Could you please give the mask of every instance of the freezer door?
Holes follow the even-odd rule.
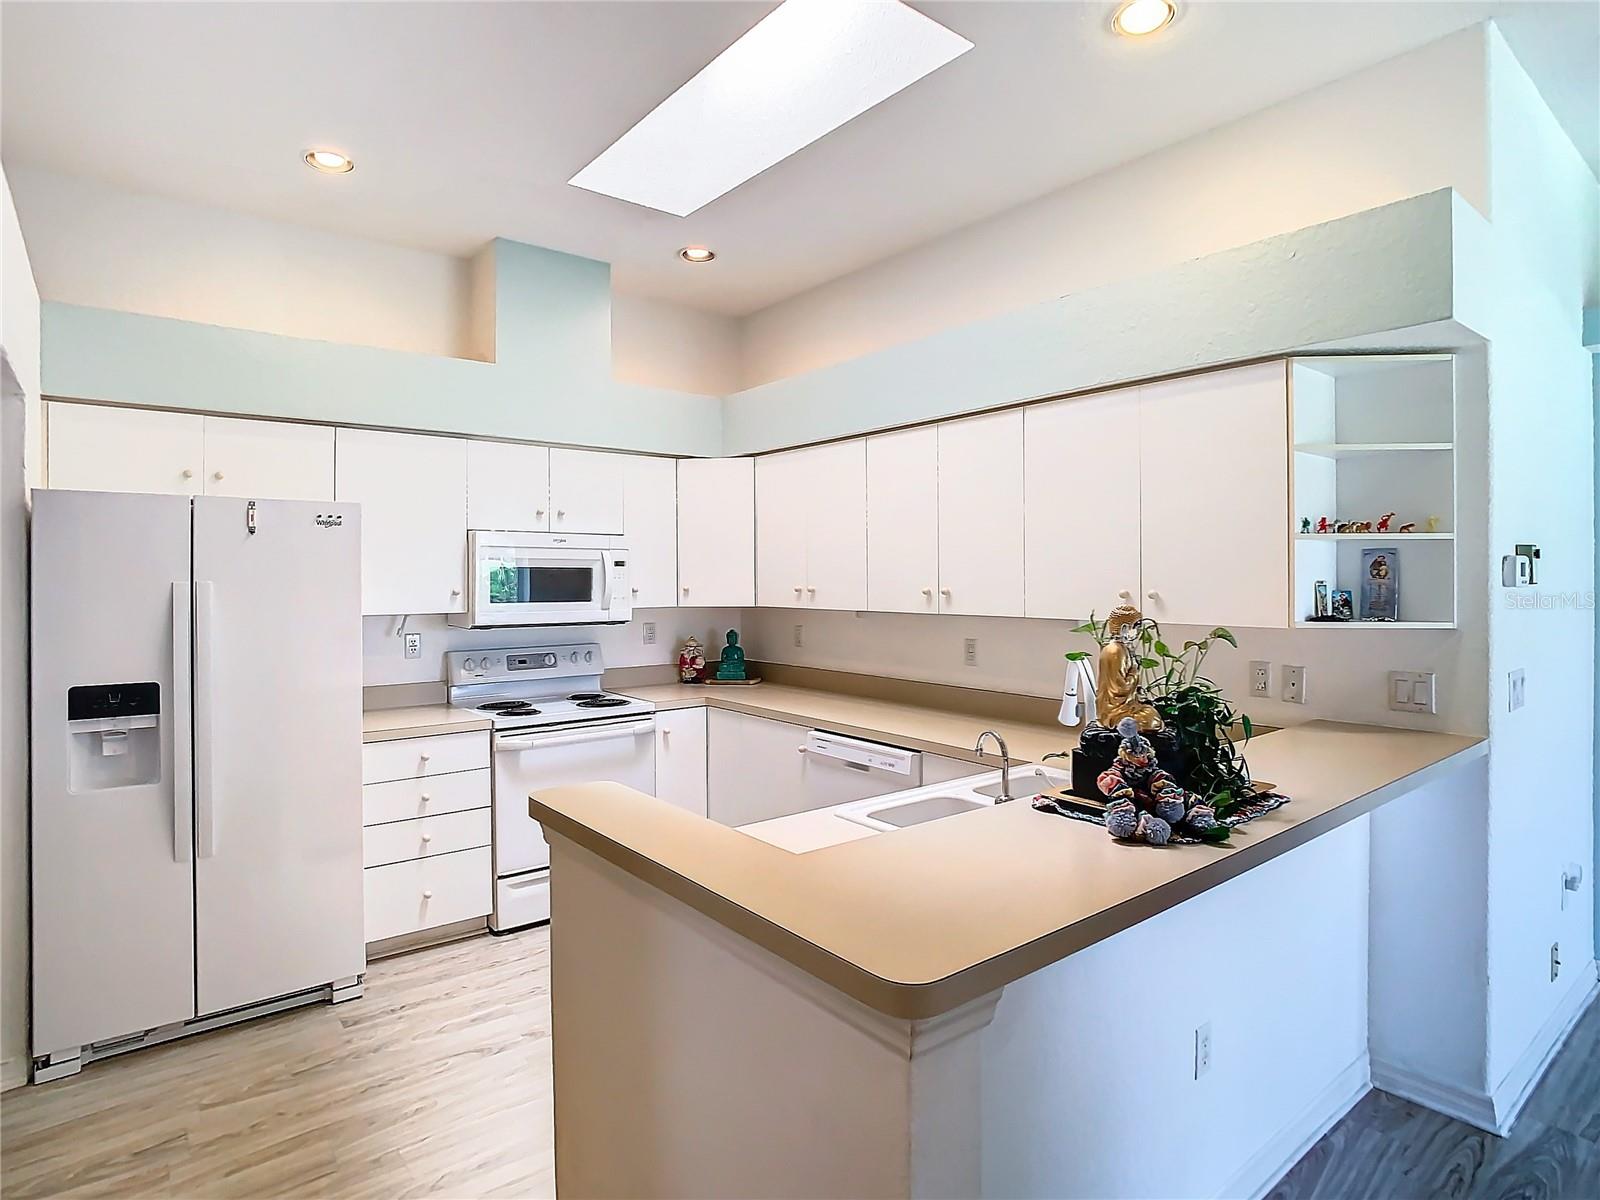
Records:
[[[202,1016],[323,984],[364,971],[361,797],[360,509],[353,503],[195,499],[195,862],[198,1008]]]
[[[195,1017],[189,737],[190,503],[188,497],[40,490],[33,492],[31,555],[31,826],[33,1050],[39,1056]]]

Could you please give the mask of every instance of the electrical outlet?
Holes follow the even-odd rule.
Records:
[[[1520,668],[1510,671],[1508,679],[1508,711],[1516,711],[1525,706],[1525,670]]]
[[[642,623],[642,641],[644,645],[654,645],[657,641],[657,629],[655,621],[647,621]]]
[[[793,627],[793,646],[797,648],[803,647],[804,638],[803,637],[803,624],[795,624]]]
[[[1272,663],[1265,661],[1251,661],[1249,665],[1250,681],[1249,691],[1252,696],[1265,697],[1271,697],[1271,681]]]
[[[1553,943],[1550,950],[1550,981],[1553,982],[1557,980],[1560,970],[1561,962],[1560,957],[1559,942]]]
[[[964,641],[964,664],[967,666],[977,666],[977,638],[966,638]]]
[[[1209,1072],[1212,1062],[1212,1034],[1210,1022],[1206,1022],[1196,1028],[1194,1036],[1194,1078],[1197,1080]]]
[[[1283,669],[1283,687],[1282,698],[1284,702],[1303,705],[1306,701],[1306,667],[1298,665],[1285,665]]]
[[[409,660],[421,659],[421,633],[405,633],[404,638],[404,657]]]

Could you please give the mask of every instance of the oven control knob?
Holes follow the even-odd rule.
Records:
[[[592,663],[594,659],[594,653],[593,650],[584,652],[584,661],[587,663]]]
[[[554,667],[557,663],[557,656],[552,653],[543,656],[543,662],[545,666]]]
[[[469,673],[475,671],[477,665],[474,659],[469,658],[463,661],[463,670]]]

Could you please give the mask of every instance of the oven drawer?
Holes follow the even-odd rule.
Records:
[[[486,847],[365,869],[364,874],[365,912],[365,938],[369,943],[489,914],[492,906],[493,880],[490,850]]]
[[[490,770],[481,769],[450,774],[367,784],[363,788],[363,825],[372,826],[480,808],[488,808],[491,802]]]
[[[364,865],[369,868],[411,859],[448,854],[463,850],[489,846],[491,842],[491,818],[489,810],[480,808],[369,827],[364,830]]]
[[[363,783],[372,783],[429,776],[487,768],[489,764],[488,735],[482,731],[474,731],[363,744]]]

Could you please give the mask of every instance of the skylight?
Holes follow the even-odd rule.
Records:
[[[970,50],[973,43],[897,0],[786,0],[570,179],[572,185],[679,216],[690,214]]]

